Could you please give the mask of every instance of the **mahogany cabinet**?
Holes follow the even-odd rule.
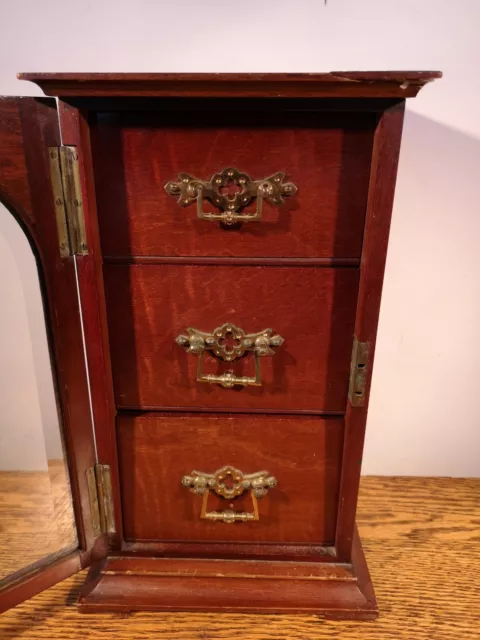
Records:
[[[37,254],[44,285],[58,395],[68,453],[79,542],[78,552],[37,566],[3,585],[0,606],[5,609],[88,565],[92,565],[78,604],[81,611],[180,610],[267,612],[313,612],[333,618],[375,618],[378,608],[354,522],[377,326],[405,103],[439,72],[354,72],[325,74],[20,74],[20,78],[36,82],[50,98],[4,98],[0,103],[0,198],[21,222]]]

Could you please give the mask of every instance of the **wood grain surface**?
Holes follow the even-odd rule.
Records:
[[[344,425],[342,417],[326,419],[298,416],[147,414],[132,415],[128,413],[117,416],[117,426],[124,529],[124,537],[131,541],[192,541],[310,543],[321,545],[334,544]],[[200,519],[202,499],[183,486],[179,479],[197,469],[210,474],[228,464],[248,473],[264,470],[277,478],[278,485],[258,502],[260,520],[232,526]],[[232,502],[211,493],[208,503],[208,511],[231,509],[237,511],[253,511],[249,491]]]
[[[144,96],[240,96],[297,97],[399,97],[403,98],[415,96],[424,84],[442,76],[438,71],[336,71],[327,73],[131,73],[19,73],[17,78],[36,82],[47,95],[62,96],[125,96],[129,95]]]
[[[373,133],[377,121],[372,113],[276,112],[249,112],[240,107],[235,111],[223,110],[219,103],[210,111],[181,112],[143,111],[98,113],[91,127],[93,160],[102,250],[104,256],[162,256],[353,257],[360,257],[367,200]],[[168,181],[177,181],[181,172],[207,181],[229,166],[247,173],[254,181],[282,172],[298,187],[298,192],[278,206],[264,202],[262,220],[226,228],[217,221],[198,220],[195,202],[184,208],[163,188]],[[203,210],[220,212],[219,208],[205,200]],[[255,212],[256,202],[252,202],[244,211]]]
[[[359,272],[351,268],[252,267],[157,265],[107,265],[104,269],[111,354],[117,407],[123,409],[160,409],[185,407],[282,410],[345,411],[346,405]],[[209,332],[229,321],[248,332],[258,332],[270,327],[286,340],[273,356],[261,358],[262,386],[226,389],[216,385],[196,382],[198,358],[188,353],[174,341],[190,327]],[[204,361],[204,372],[219,374],[231,368],[236,375],[253,375],[254,359],[251,354],[226,364],[208,354]]]
[[[62,555],[77,548],[78,544],[70,491],[65,465],[62,460],[49,460],[48,471],[34,471],[30,472],[0,471],[0,579],[48,556]]]
[[[379,602],[380,618],[375,622],[326,622],[316,616],[290,615],[249,615],[173,613],[158,614],[138,613],[126,617],[112,614],[80,615],[76,609],[76,599],[86,572],[71,578],[0,617],[0,635],[3,639],[42,640],[89,639],[108,638],[112,640],[162,639],[175,640],[282,640],[317,640],[332,639],[353,640],[474,640],[480,637],[480,590],[478,578],[480,567],[480,480],[430,478],[363,478],[360,493],[358,523]]]

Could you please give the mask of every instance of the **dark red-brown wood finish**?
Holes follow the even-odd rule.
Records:
[[[234,109],[220,111],[217,106],[216,110],[197,112],[193,120],[190,111],[137,112],[125,111],[100,113],[92,127],[93,156],[102,250],[105,259],[132,256],[154,257],[163,256],[226,256],[237,257],[360,258],[368,188],[369,165],[375,121],[373,113],[358,114],[353,122],[349,113],[338,114],[313,112],[263,112]],[[226,162],[231,166],[246,171],[255,181],[275,174],[281,170],[288,170],[287,179],[297,185],[307,185],[280,207],[265,207],[261,224],[246,224],[228,232],[218,224],[210,224],[197,218],[195,205],[186,208],[175,206],[176,198],[166,197],[163,185],[185,171],[200,179],[209,180],[218,168],[223,169]]]
[[[364,442],[367,414],[382,290],[399,155],[404,114],[404,102],[386,110],[380,115],[375,135],[371,166],[369,194],[361,264],[360,283],[356,314],[355,333],[358,340],[369,344],[370,356],[367,374],[365,400],[363,406],[354,407],[348,401],[345,422],[345,439],[342,475],[341,496],[337,526],[336,551],[340,561],[349,559],[351,551]]]
[[[128,73],[20,73],[17,78],[32,81],[39,85],[46,95],[67,97],[92,96],[209,97],[267,97],[280,98],[284,97],[327,98],[333,97],[350,98],[401,98],[414,97],[425,84],[442,76],[440,71],[408,71],[340,72],[326,73],[266,73],[198,74]]]
[[[86,470],[95,463],[95,454],[83,349],[81,325],[76,289],[74,257],[60,258],[54,205],[50,179],[48,147],[60,145],[60,138],[55,100],[46,99],[22,98],[1,98],[0,103],[0,200],[17,220],[26,234],[36,257],[40,281],[44,297],[45,320],[51,354],[52,371],[56,390],[59,416],[65,441],[80,550],[54,563],[48,558],[3,581],[0,593],[0,609],[9,608],[80,569],[88,560],[88,550],[94,541],[88,496]]]
[[[166,265],[105,266],[105,283],[116,402],[119,409],[146,409],[187,408],[324,413],[344,413],[346,403],[358,281],[358,269],[340,268],[233,266],[214,266]],[[209,331],[226,322],[234,323],[249,332],[258,332],[270,327],[286,341],[271,358],[264,358],[261,364],[262,386],[226,389],[217,385],[199,384],[196,380],[197,359],[178,347],[174,339],[190,326]],[[230,363],[219,362],[213,355],[205,357],[204,370],[219,374],[229,368],[237,375],[253,375],[254,359],[252,355]],[[125,308],[126,295],[130,306]]]
[[[47,94],[59,96],[62,141],[78,149],[89,254],[76,257],[99,462],[111,466],[116,532],[110,536],[107,557],[94,563],[79,603],[80,610],[191,609],[226,611],[313,611],[332,617],[372,618],[377,606],[355,527],[355,512],[375,341],[403,117],[404,98],[414,96],[424,84],[442,75],[437,72],[357,72],[320,74],[20,74],[38,83]],[[215,221],[198,219],[195,205],[182,208],[163,186],[183,172],[206,181],[229,166],[260,180],[281,171],[299,190],[278,207],[264,201],[263,220],[225,227]],[[272,356],[261,358],[262,386],[228,388],[196,381],[197,358],[174,341],[190,327],[209,332],[227,321],[252,333],[270,327],[285,339]],[[263,470],[278,480],[259,501],[258,519],[228,524],[201,518],[202,497],[182,485],[182,477],[198,470],[209,474],[229,464],[247,474]],[[370,347],[365,405],[352,407],[347,397],[353,336]],[[236,376],[252,376],[253,354],[229,364],[206,356],[204,369],[219,376],[232,367]],[[228,501],[209,490],[209,510],[247,512],[252,508],[247,492]]]
[[[88,114],[70,106],[64,102],[59,103],[59,117],[63,144],[76,147],[78,152],[81,187],[87,239],[89,254],[77,256],[78,289],[82,304],[83,327],[85,339],[85,347],[90,387],[93,419],[95,431],[98,461],[111,466],[116,534],[111,535],[110,541],[113,546],[118,545],[122,538],[122,527],[115,431],[114,427],[116,411],[114,402],[104,298],[101,256],[99,240],[88,121]]]
[[[117,422],[123,504],[124,534],[126,540],[147,543],[156,541],[267,542],[282,544],[290,543],[303,545],[334,546],[343,441],[343,418],[318,419],[313,417],[285,416],[272,420],[268,416],[207,414],[186,415],[149,413],[120,415]],[[268,470],[279,482],[259,503],[260,522],[247,522],[241,526],[223,527],[214,522],[202,521],[199,516],[202,499],[194,497],[178,480],[200,466],[205,473],[214,471],[228,463],[242,470]],[[251,500],[248,493],[235,500],[235,509],[249,512]],[[209,510],[222,510],[223,499],[212,495],[209,499]],[[158,464],[159,451],[162,458],[161,469]]]
[[[74,552],[56,561],[41,562],[38,566],[30,567],[17,579],[13,578],[7,582],[0,592],[0,614],[12,608],[67,578],[76,573],[90,564],[88,558],[83,558],[79,552]]]
[[[267,611],[275,613],[319,613],[327,619],[375,619],[378,614],[376,600],[358,536],[355,530],[352,551],[355,574],[350,565],[294,562],[221,560],[211,561],[188,558],[177,559],[126,557],[110,557],[92,567],[79,601],[80,610],[87,613],[107,610],[121,612],[131,609],[180,611],[185,610],[200,611],[261,613]],[[126,588],[135,596],[125,597]]]

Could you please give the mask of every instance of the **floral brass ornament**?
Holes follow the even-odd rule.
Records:
[[[165,190],[169,195],[178,196],[178,203],[183,206],[187,206],[196,201],[197,205],[197,218],[205,220],[219,221],[228,226],[238,223],[260,221],[262,217],[263,200],[278,206],[284,203],[284,196],[293,196],[298,189],[292,182],[284,182],[285,173],[279,172],[271,176],[254,181],[249,175],[234,168],[227,168],[218,173],[214,174],[210,181],[201,180],[184,173],[180,173],[177,181],[169,181],[165,186]],[[214,206],[220,208],[221,212],[206,212],[203,208],[203,199],[209,200]],[[256,212],[247,212],[241,211],[256,198]],[[228,188],[231,184],[239,189],[234,193],[223,193],[222,189]]]
[[[247,334],[244,330],[231,323],[225,323],[209,333],[189,327],[186,334],[180,334],[175,341],[188,352],[199,357],[197,372],[197,381],[213,384],[219,384],[225,388],[230,388],[237,385],[242,386],[262,386],[261,376],[260,357],[275,355],[274,347],[282,346],[284,340],[280,335],[274,334],[272,329],[268,328],[256,333]],[[244,356],[246,352],[253,352],[255,357],[255,377],[241,376],[234,375],[233,371],[229,370],[220,375],[203,373],[203,364],[205,351],[210,351],[217,357],[227,362],[231,362]]]
[[[276,477],[269,475],[269,471],[263,471],[247,474],[232,466],[226,465],[211,474],[193,470],[190,475],[183,476],[181,481],[182,485],[188,488],[195,494],[203,497],[201,513],[200,518],[228,523],[255,521],[259,520],[258,499],[266,495],[269,489],[277,485]],[[221,511],[207,511],[208,496],[212,492],[225,499],[230,500],[242,495],[246,491],[250,491],[253,508],[253,512],[245,512],[235,511],[231,508]]]

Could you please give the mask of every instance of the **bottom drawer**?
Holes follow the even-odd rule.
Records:
[[[121,485],[124,536],[127,541],[185,541],[306,543],[329,545],[334,543],[343,445],[344,420],[340,417],[330,418],[286,416],[173,414],[121,414],[117,419],[118,449]],[[192,489],[182,484],[182,477],[189,476],[184,482],[188,485],[197,477],[193,470],[211,475],[225,466],[232,467],[212,478],[206,477],[207,487],[202,486],[203,476],[196,482],[201,494],[194,494]],[[202,505],[206,497],[206,513],[216,512],[212,519],[202,519]],[[259,483],[267,489],[267,494],[257,500],[254,494],[263,490]],[[248,475],[260,471],[268,472],[266,479]],[[258,520],[254,519],[256,501]],[[239,477],[235,469],[246,475]],[[272,476],[276,478],[277,484],[273,486]],[[228,523],[235,516],[236,522]],[[243,482],[249,486],[239,486]]]

